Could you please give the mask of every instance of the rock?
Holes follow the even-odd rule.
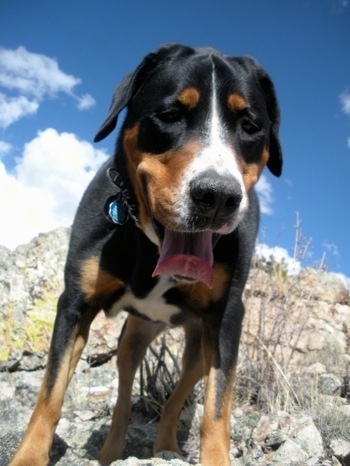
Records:
[[[291,428],[293,421],[291,415],[287,413],[284,412],[279,415],[278,424],[278,428],[283,431],[285,432],[289,432],[291,429]]]
[[[303,464],[307,458],[307,454],[303,451],[299,444],[288,438],[277,451],[274,457],[274,463],[279,463],[287,465]]]
[[[185,466],[189,464],[179,459],[172,459],[168,461],[160,458],[151,458],[147,460],[141,460],[135,457],[130,457],[125,460],[121,460],[113,462],[111,466]]]
[[[319,377],[318,382],[318,389],[320,393],[327,395],[332,395],[339,394],[343,384],[343,380],[339,377],[333,374],[323,374]]]
[[[68,247],[68,241],[70,230],[66,228],[58,228],[52,232],[40,235],[28,244],[20,246],[13,251],[0,247],[0,340],[2,344],[0,348],[0,361],[6,361],[12,358],[13,353],[26,351],[34,353],[43,350],[47,351],[56,309],[56,301],[63,288],[63,270]]]
[[[294,441],[298,443],[307,455],[307,457],[314,457],[317,459],[324,456],[324,452],[322,438],[320,432],[318,431],[311,418],[306,420],[304,425],[301,425],[296,432],[293,432]]]
[[[330,304],[339,303],[341,304],[349,302],[349,292],[346,288],[342,280],[337,276],[333,274],[328,274],[322,271],[310,268],[306,268],[299,274],[304,287],[304,293],[309,293],[310,298],[320,301],[326,302]]]
[[[304,372],[309,374],[318,375],[325,374],[326,372],[326,367],[321,362],[317,362],[308,367],[304,367],[303,370]]]
[[[265,441],[265,445],[273,450],[277,450],[287,439],[288,437],[286,433],[280,430],[275,430],[271,432],[269,432],[266,436]]]
[[[265,445],[265,440],[271,428],[270,421],[268,416],[264,415],[260,419],[257,425],[253,431],[253,433],[252,438],[255,444],[260,446]]]
[[[338,460],[341,460],[342,464],[346,464],[344,465],[350,464],[350,441],[347,441],[343,439],[333,439],[330,444],[331,451]]]
[[[8,382],[4,381],[0,383],[0,398],[1,406],[5,406],[5,402],[10,402],[10,400],[14,398],[16,388]]]

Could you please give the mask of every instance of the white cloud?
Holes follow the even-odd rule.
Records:
[[[0,47],[0,87],[6,92],[6,96],[3,92],[0,95],[0,126],[5,128],[19,119],[38,110],[40,104],[45,97],[56,97],[60,92],[69,95],[77,101],[77,106],[81,111],[89,108],[95,104],[95,101],[88,93],[81,96],[75,94],[74,90],[77,85],[82,84],[80,78],[75,77],[66,73],[60,69],[56,60],[50,57],[40,54],[29,52],[23,47],[19,47],[14,50]]]
[[[337,245],[333,243],[329,243],[325,241],[322,245],[329,254],[333,256],[338,256],[340,255],[338,246]]]
[[[340,95],[340,101],[342,109],[342,110],[345,114],[350,115],[350,94],[347,90]]]
[[[25,94],[33,95],[40,99],[46,94],[50,94],[55,95],[59,92],[70,93],[76,85],[80,84],[80,79],[67,74],[60,70],[56,60],[41,54],[28,52],[24,47],[19,47],[15,50],[7,49],[0,47],[0,85],[8,89],[13,89]]]
[[[66,133],[59,134],[56,130],[50,128],[38,133],[37,137],[24,146],[23,155],[18,161],[12,173],[8,172],[4,164],[0,162],[0,218],[7,220],[1,223],[0,236],[0,243],[10,248],[14,248],[19,244],[27,242],[38,233],[48,231],[56,227],[71,224],[78,204],[87,185],[107,156],[103,151],[95,149],[91,144],[85,141],[78,140],[74,134]]]
[[[30,100],[24,96],[12,97],[8,97],[4,94],[0,92],[0,127],[5,128],[24,116],[31,114],[36,113],[39,107],[39,102],[35,100]]]
[[[260,203],[260,208],[262,213],[265,214],[271,215],[273,212],[272,208],[273,198],[272,192],[273,190],[271,185],[264,174],[262,174],[256,186],[256,190],[259,197]]]
[[[274,247],[270,247],[263,243],[257,243],[255,252],[257,256],[264,259],[268,262],[273,260],[276,262],[281,263],[283,262],[286,266],[287,271],[289,275],[297,275],[301,270],[301,266],[300,262],[290,256],[287,250],[278,246]]]
[[[85,94],[78,98],[78,102],[77,106],[79,110],[85,110],[90,108],[94,106],[96,102],[94,98],[89,94]]]
[[[350,116],[350,93],[347,89],[347,91],[344,91],[339,97],[342,111],[346,114],[344,115]],[[347,145],[350,149],[350,138],[348,138],[347,141]]]
[[[7,141],[1,141],[0,139],[0,156],[4,154],[5,154],[9,153],[12,149],[12,145],[11,144],[6,142]]]
[[[341,15],[346,13],[346,11],[349,5],[349,0],[332,0],[331,7],[331,14],[337,15]]]

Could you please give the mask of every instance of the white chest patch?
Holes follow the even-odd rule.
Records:
[[[176,305],[167,304],[163,296],[168,290],[174,286],[167,276],[161,276],[158,283],[145,298],[139,298],[134,295],[131,290],[127,290],[125,294],[116,302],[114,304],[108,314],[112,316],[117,314],[120,311],[131,307],[139,313],[154,321],[159,321],[169,325],[173,316],[181,312],[181,311]]]

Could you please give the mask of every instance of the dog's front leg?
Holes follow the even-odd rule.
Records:
[[[124,441],[131,410],[130,402],[134,377],[137,369],[141,363],[145,355],[148,346],[152,341],[164,328],[164,324],[150,321],[129,315],[123,330],[118,347],[118,357],[117,361],[119,376],[118,399],[113,413],[112,424],[104,444],[98,455],[99,462],[104,466],[108,465],[122,456]]]
[[[243,313],[243,305],[240,299],[235,302],[235,308],[225,314],[220,323],[215,319],[205,321],[202,344],[204,364],[205,382],[204,414],[201,426],[201,436],[200,459],[202,466],[230,466],[229,456],[230,442],[230,422],[234,381]]]
[[[46,371],[39,394],[37,403],[26,432],[19,447],[9,466],[43,466],[49,463],[49,452],[56,427],[59,421],[65,392],[88,338],[89,328],[96,313],[82,306],[79,313],[76,308],[72,309],[66,303],[71,302],[63,292],[58,303],[58,308]]]
[[[154,448],[154,453],[158,456],[166,458],[169,451],[181,455],[176,436],[178,419],[184,404],[196,383],[200,380],[203,375],[203,364],[201,356],[202,323],[198,319],[193,319],[184,326],[186,341],[182,362],[182,369],[180,378],[173,392],[164,406],[158,428],[157,437]]]

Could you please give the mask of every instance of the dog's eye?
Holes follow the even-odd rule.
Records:
[[[261,130],[260,126],[259,126],[248,119],[243,119],[241,123],[241,127],[243,130],[244,131],[249,134],[253,134]]]
[[[166,110],[161,112],[157,115],[160,120],[165,123],[173,123],[178,122],[182,119],[182,115],[181,110],[173,108],[175,109]]]

